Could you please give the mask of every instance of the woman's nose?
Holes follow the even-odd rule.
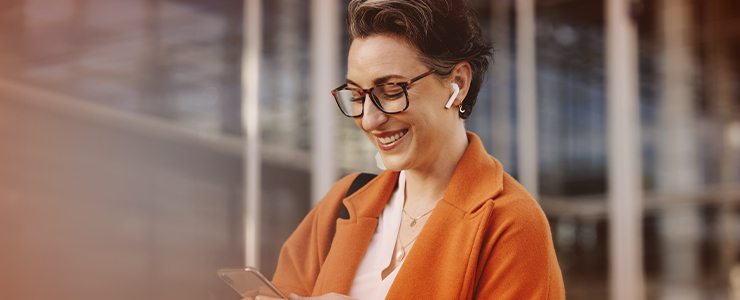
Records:
[[[362,121],[362,128],[366,131],[371,131],[376,129],[387,120],[387,115],[378,109],[372,101],[371,97],[368,93],[364,102]]]

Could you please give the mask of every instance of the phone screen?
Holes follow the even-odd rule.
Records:
[[[284,299],[288,299],[261,274],[256,269],[249,267],[245,268],[237,269],[219,269],[218,272],[219,277],[232,287],[237,292],[243,297],[253,297],[261,295]]]

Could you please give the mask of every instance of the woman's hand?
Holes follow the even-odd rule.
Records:
[[[303,297],[293,294],[292,293],[289,297],[290,300],[358,300],[348,296],[335,293],[330,293],[321,296],[313,297]],[[267,296],[258,296],[253,300],[280,300],[279,298],[275,298]],[[250,300],[252,299],[246,298],[243,300]]]

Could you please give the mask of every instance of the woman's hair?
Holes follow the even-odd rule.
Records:
[[[468,62],[473,70],[469,91],[462,104],[465,113],[460,113],[460,117],[464,119],[468,118],[474,106],[493,52],[492,45],[483,38],[481,27],[472,9],[468,7],[465,0],[352,0],[349,5],[346,21],[351,39],[364,38],[377,34],[387,34],[399,37],[418,49],[420,59],[439,76],[445,77],[451,73],[455,65],[461,62]]]

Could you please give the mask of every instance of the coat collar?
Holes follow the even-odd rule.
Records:
[[[474,133],[466,132],[469,143],[463,156],[459,162],[442,199],[453,206],[466,212],[473,211],[485,201],[494,198],[503,191],[503,169],[501,164],[487,153],[480,139]],[[384,208],[392,193],[397,183],[399,172],[386,170],[352,195],[344,200],[350,214],[350,219],[359,218],[377,218]]]
[[[503,167],[498,161],[487,153],[480,139],[473,133],[467,132],[469,144],[462,158],[458,163],[452,178],[445,192],[443,200],[444,201],[466,212],[470,212],[476,209],[485,201],[497,197],[503,190]]]

